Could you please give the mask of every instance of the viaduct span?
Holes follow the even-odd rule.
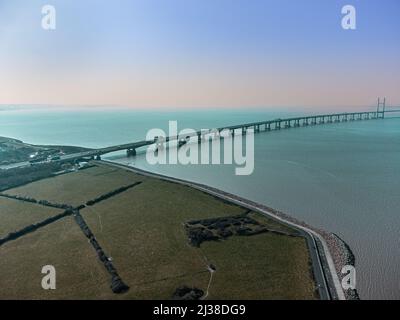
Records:
[[[400,108],[396,109],[387,110],[384,103],[379,105],[376,111],[350,112],[329,114],[311,115],[304,116],[270,120],[224,127],[211,130],[204,130],[198,131],[194,134],[183,137],[178,137],[174,136],[165,138],[164,142],[178,141],[179,145],[184,144],[191,137],[197,135],[200,143],[204,135],[215,132],[218,133],[229,131],[233,136],[239,133],[246,134],[247,130],[252,129],[255,133],[263,131],[266,132],[274,130],[312,126],[334,123],[358,121],[380,119],[384,119],[387,113],[391,113],[400,112]],[[80,155],[87,157],[96,157],[98,160],[102,155],[122,150],[126,150],[128,156],[136,156],[136,149],[158,143],[158,138],[151,140],[145,140],[132,143],[117,145],[88,151]],[[383,109],[379,108],[382,105]]]

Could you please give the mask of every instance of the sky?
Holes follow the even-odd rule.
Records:
[[[142,109],[163,108],[243,108],[256,107],[303,106],[319,108],[373,105],[378,96],[386,96],[390,103],[400,105],[400,0],[146,0],[0,0],[0,105],[18,104],[123,106]],[[350,4],[356,8],[357,30],[343,30],[341,23],[343,6]],[[43,30],[41,7],[48,4],[56,8],[56,30]]]

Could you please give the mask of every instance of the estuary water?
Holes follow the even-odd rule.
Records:
[[[107,159],[163,174],[207,184],[267,205],[285,212],[312,225],[336,233],[348,243],[356,256],[357,288],[362,299],[400,299],[400,117],[391,119],[343,123],[255,134],[255,170],[251,176],[235,176],[234,165],[148,165],[144,152],[133,158],[127,158],[124,153],[109,155]],[[169,120],[177,120],[180,129],[187,128],[199,129],[210,128],[298,115],[304,112],[239,110],[235,111],[145,112],[122,110],[50,110],[21,109],[0,111],[0,135],[20,139],[28,143],[41,144],[74,145],[89,147],[101,147],[144,139],[149,128],[161,128],[167,132]]]

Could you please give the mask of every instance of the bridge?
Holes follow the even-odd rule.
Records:
[[[205,135],[212,133],[230,132],[233,137],[239,132],[244,135],[251,128],[255,133],[263,131],[264,132],[293,128],[313,126],[325,124],[357,121],[383,119],[387,113],[395,113],[400,112],[400,107],[392,107],[393,109],[386,110],[386,98],[382,103],[379,99],[377,109],[373,111],[334,113],[330,114],[311,115],[279,119],[249,123],[223,127],[211,130],[202,130],[192,134],[185,135],[185,137],[173,136],[164,138],[164,142],[178,141],[179,146],[186,143],[189,138],[197,135],[199,144],[204,140]],[[102,155],[123,150],[127,150],[127,156],[135,156],[138,148],[155,144],[159,142],[157,138],[153,140],[145,140],[132,143],[113,146],[92,150],[85,152],[85,157],[94,157],[99,159]]]
[[[384,119],[386,113],[395,113],[400,112],[400,106],[399,109],[385,110],[367,111],[359,112],[350,112],[329,114],[313,115],[270,120],[223,127],[211,130],[204,130],[198,131],[194,134],[189,134],[184,137],[174,136],[165,138],[164,142],[178,141],[179,145],[184,144],[190,138],[197,135],[200,143],[203,140],[205,135],[215,132],[229,131],[234,136],[238,131],[242,134],[246,134],[249,129],[253,129],[255,133],[263,131],[266,132],[270,131],[301,127],[313,126],[332,123],[349,122],[356,121],[380,119]],[[145,140],[132,143],[117,145],[104,148],[96,149],[81,153],[81,157],[96,157],[98,160],[102,155],[123,150],[127,150],[127,156],[136,156],[136,149],[158,143],[158,138],[153,140]],[[79,157],[78,154],[72,154],[63,158]]]
[[[245,135],[248,130],[252,130],[256,133],[261,131],[266,132],[276,130],[313,126],[325,124],[346,122],[385,119],[386,114],[400,113],[400,107],[391,107],[391,109],[386,110],[386,99],[382,100],[379,99],[377,108],[373,111],[353,112],[336,113],[330,114],[310,115],[287,118],[280,118],[272,120],[262,121],[223,127],[211,130],[202,130],[186,135],[183,137],[178,136],[166,137],[163,142],[167,143],[173,141],[177,141],[179,146],[187,143],[190,138],[197,135],[199,144],[204,140],[205,135],[212,134],[218,135],[222,132],[229,132],[234,137],[237,133]],[[126,150],[128,156],[135,156],[138,148],[160,143],[160,139],[156,138],[152,140],[144,140],[131,143],[112,146],[103,148],[93,149],[78,153],[63,155],[57,161],[72,161],[82,159],[96,159],[100,160],[102,155],[124,150]],[[9,169],[29,165],[29,162],[23,162],[10,165],[1,166],[0,169]]]

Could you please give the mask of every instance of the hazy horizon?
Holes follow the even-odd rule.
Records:
[[[321,106],[304,106],[300,105],[284,106],[237,106],[233,108],[230,106],[213,106],[191,107],[157,106],[153,106],[152,108],[136,106],[112,105],[78,105],[46,104],[0,104],[0,111],[19,111],[24,110],[57,112],[55,111],[117,111],[156,112],[193,112],[220,111],[241,112],[245,111],[252,112],[259,112],[263,111],[268,112],[280,111],[287,112],[297,112],[301,113],[308,112],[336,112],[367,111],[369,110],[374,111],[377,107],[377,100],[374,105],[374,103],[363,105]],[[387,107],[388,111],[392,107],[399,108],[400,102],[399,104],[387,103]]]

